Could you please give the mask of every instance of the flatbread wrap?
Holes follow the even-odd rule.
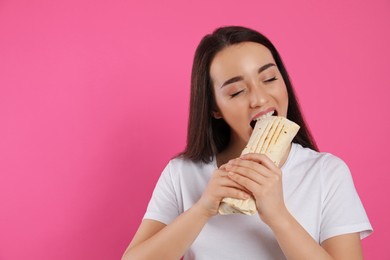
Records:
[[[299,131],[300,126],[284,117],[278,116],[270,116],[257,120],[250,138],[246,146],[242,152],[242,154],[253,153],[259,153],[267,155],[278,167],[279,165],[293,139]],[[238,213],[249,215],[257,213],[256,204],[253,198],[243,200],[231,198],[224,198],[219,207],[219,214],[224,215]]]

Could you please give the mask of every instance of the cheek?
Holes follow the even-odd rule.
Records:
[[[223,109],[224,111],[224,104],[223,99],[221,99],[217,94],[215,97],[215,103],[216,107],[218,110],[218,111],[222,112]]]
[[[224,100],[218,100],[217,98],[217,104],[218,110],[226,122],[231,126],[236,122],[241,120],[243,118],[243,111],[245,111],[245,110],[240,103],[241,102],[236,102]]]
[[[217,101],[217,105],[218,109],[221,114],[225,119],[230,117],[232,116],[232,112],[235,112],[233,111],[232,111],[231,107],[226,101],[225,103],[222,99],[222,101]]]
[[[287,113],[288,103],[288,94],[287,89],[284,83],[284,81],[278,88],[278,90],[276,94],[277,99],[277,103],[278,103],[279,107],[282,111],[279,112],[286,113]]]
[[[288,103],[288,93],[286,87],[282,93],[282,98],[281,96],[282,102],[282,103],[287,105]]]
[[[285,92],[284,90],[281,98],[281,105],[283,109],[287,116],[288,102],[289,102],[288,97],[288,93],[286,89],[285,88]]]

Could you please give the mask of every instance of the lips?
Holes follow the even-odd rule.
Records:
[[[253,129],[256,123],[256,121],[264,119],[270,116],[277,116],[277,111],[273,108],[269,108],[271,109],[267,109],[259,113],[254,116],[250,123],[250,125],[252,128]]]

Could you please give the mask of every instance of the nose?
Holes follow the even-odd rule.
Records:
[[[252,84],[252,86],[250,90],[250,107],[253,108],[259,107],[265,105],[268,101],[269,103],[269,96],[267,92],[263,89],[263,86],[260,86]]]

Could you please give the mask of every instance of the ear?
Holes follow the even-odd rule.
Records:
[[[212,113],[214,118],[217,119],[221,119],[222,117],[221,113],[218,111],[213,111]]]

